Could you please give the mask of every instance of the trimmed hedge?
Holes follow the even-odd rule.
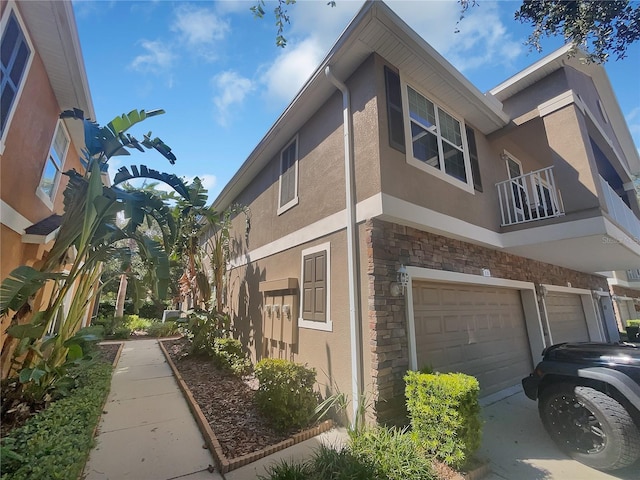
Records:
[[[480,446],[481,434],[480,408],[478,403],[479,385],[476,378],[460,373],[438,374],[425,374],[417,372],[408,372],[405,377],[406,387],[405,393],[414,439],[426,450],[444,462],[456,468],[461,468]]]
[[[93,444],[93,434],[110,388],[112,366],[104,363],[96,363],[83,368],[78,378],[80,386],[71,392],[69,396],[52,403],[49,407],[30,419],[22,426],[12,431],[2,441],[3,446],[18,454],[22,458],[13,458],[13,454],[2,458],[2,480],[25,480],[38,479],[59,480],[77,479],[81,473]]]
[[[255,397],[259,409],[273,424],[277,428],[283,431],[295,428],[299,428],[307,425],[312,417],[318,402],[318,398],[313,389],[316,379],[316,370],[287,360],[266,358],[257,363],[254,374],[259,381],[259,387]]]

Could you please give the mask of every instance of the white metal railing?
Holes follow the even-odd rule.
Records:
[[[627,279],[630,281],[640,281],[640,269],[632,269],[626,271],[627,275]]]
[[[504,226],[517,224],[565,215],[560,193],[556,187],[553,172],[553,166],[545,168],[528,173],[496,184],[499,200],[502,224]]]
[[[610,217],[631,236],[634,241],[640,244],[640,221],[629,207],[624,202],[610,185],[600,176],[599,176],[604,195],[605,203]]]

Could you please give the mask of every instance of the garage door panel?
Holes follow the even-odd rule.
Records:
[[[589,336],[581,296],[577,294],[556,292],[548,292],[545,298],[545,302],[552,339],[554,343],[569,342],[576,342],[589,341]]]
[[[531,370],[531,358],[519,291],[482,286],[441,284],[414,281],[413,290],[418,367],[430,366],[436,370],[444,372],[460,371],[479,378],[482,394],[489,394],[516,383]]]

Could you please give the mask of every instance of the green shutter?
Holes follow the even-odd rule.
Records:
[[[480,173],[479,160],[478,156],[474,130],[467,126],[465,126],[470,160],[473,182],[475,190],[483,193],[483,190]]]
[[[404,120],[403,115],[400,80],[398,74],[385,66],[384,68],[387,106],[388,122],[389,145],[393,148],[405,153]]]

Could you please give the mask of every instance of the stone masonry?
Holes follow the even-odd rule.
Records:
[[[566,286],[569,281],[573,287],[594,290],[609,289],[605,278],[580,272],[498,251],[377,219],[371,219],[366,222],[366,231],[368,263],[367,267],[369,292],[368,304],[369,342],[371,361],[371,376],[374,387],[374,403],[378,420],[382,422],[396,422],[402,418],[404,405],[404,384],[403,377],[409,366],[408,343],[405,296],[391,296],[390,284],[396,281],[397,271],[401,264],[468,274],[481,275],[483,268],[490,268],[493,277],[530,282]]]

